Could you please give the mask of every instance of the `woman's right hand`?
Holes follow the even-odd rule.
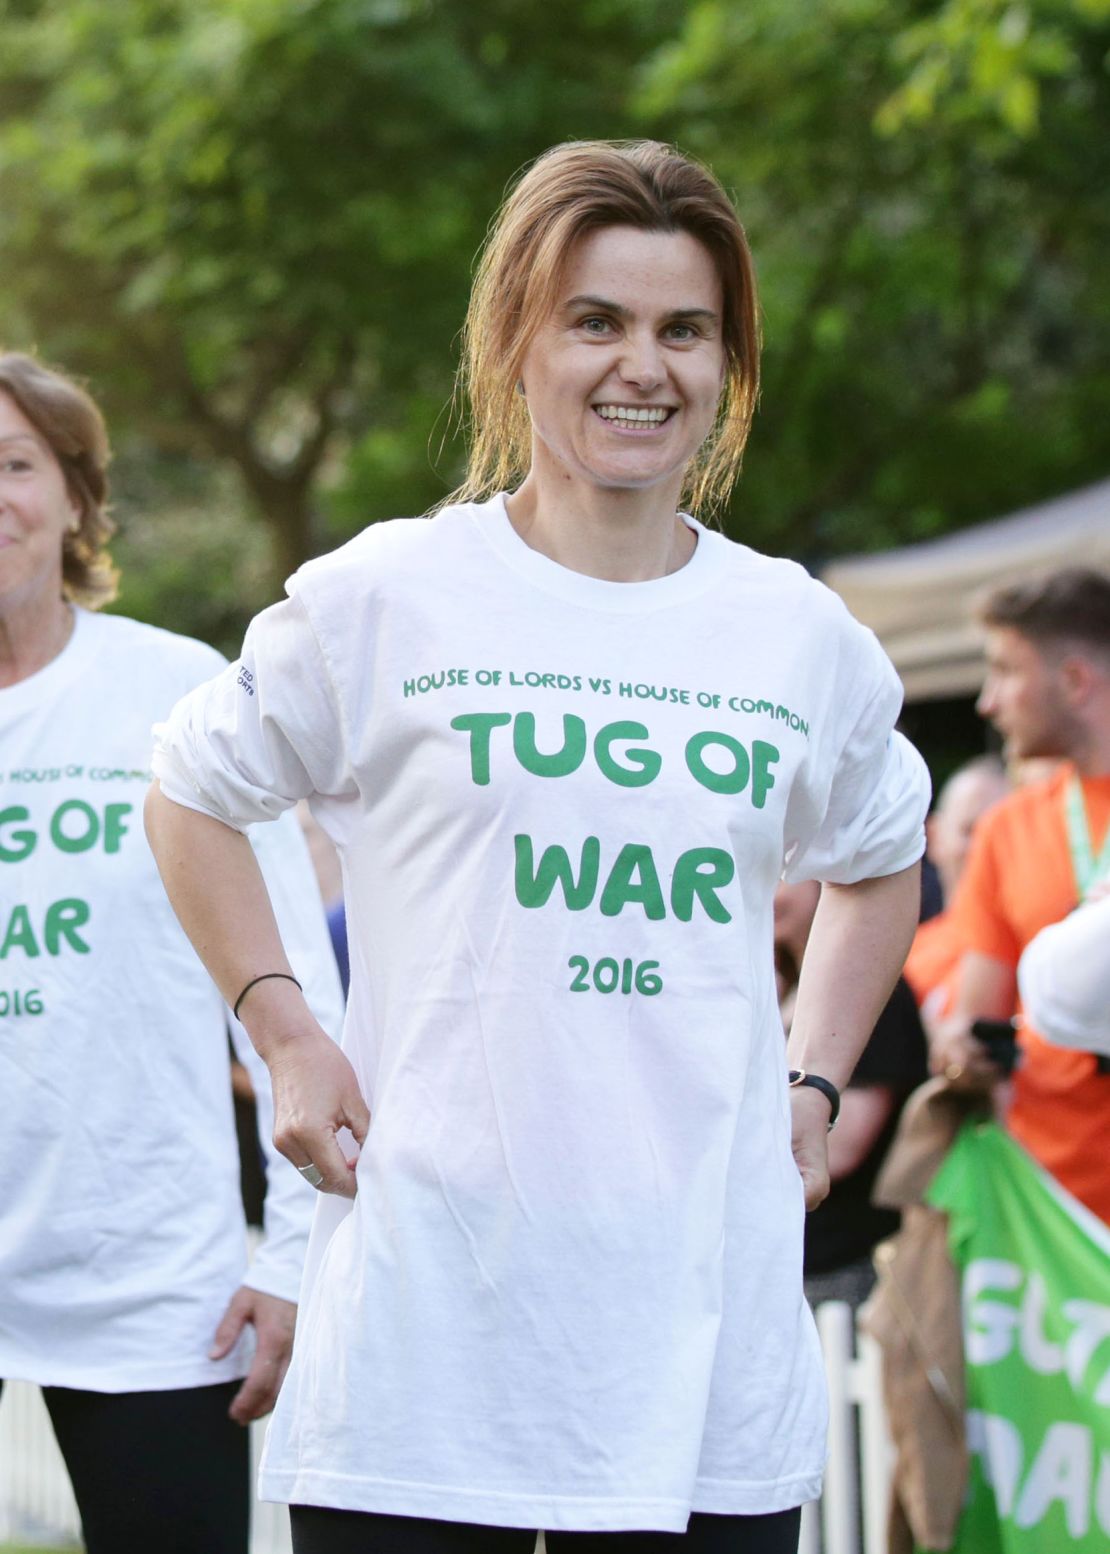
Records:
[[[272,1083],[275,1117],[273,1138],[276,1148],[300,1170],[314,1165],[323,1179],[317,1182],[310,1176],[318,1190],[353,1198],[356,1192],[355,1159],[348,1161],[336,1139],[340,1128],[348,1128],[361,1149],[368,1132],[371,1117],[350,1062],[338,1046],[318,1027],[289,1036],[267,1054]]]

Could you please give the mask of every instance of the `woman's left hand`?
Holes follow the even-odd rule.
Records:
[[[236,1422],[244,1426],[268,1413],[273,1407],[290,1360],[297,1309],[296,1304],[243,1285],[234,1295],[216,1331],[209,1359],[220,1359],[230,1352],[247,1324],[255,1328],[255,1347],[249,1371],[230,1406],[229,1415]]]
[[[806,1086],[794,1086],[789,1091],[792,1116],[792,1152],[803,1182],[806,1211],[813,1211],[825,1198],[831,1188],[828,1161],[829,1101],[819,1090]]]

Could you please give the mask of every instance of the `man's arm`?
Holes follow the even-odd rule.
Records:
[[[899,873],[844,885],[825,884],[804,957],[787,1054],[789,1067],[803,1069],[830,1080],[839,1090],[845,1090],[900,973],[917,924],[920,895],[920,865],[916,863]],[[819,1090],[798,1086],[791,1090],[794,1153],[805,1185],[807,1209],[815,1207],[829,1191],[828,1133],[829,1103]]]
[[[955,1083],[964,1079],[973,1084],[989,1084],[1000,1077],[998,1070],[988,1057],[985,1048],[971,1033],[972,1022],[977,1019],[1008,1021],[1014,1013],[1016,1002],[1016,977],[1014,969],[1004,961],[977,951],[966,951],[960,962],[955,1003],[950,1015],[934,1023],[926,1020],[930,1046],[930,1067],[935,1074],[944,1074]]]

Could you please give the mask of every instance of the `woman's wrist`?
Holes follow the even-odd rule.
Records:
[[[302,992],[295,982],[277,979],[258,983],[241,1007],[240,1019],[256,1051],[268,1066],[289,1047],[303,1040],[321,1038],[330,1041],[309,1008]]]
[[[238,1018],[244,1002],[253,989],[263,982],[274,980],[291,982],[299,991],[303,991],[302,985],[291,972],[283,971],[269,971],[260,973],[252,977],[244,984],[233,1005],[233,1016]]]

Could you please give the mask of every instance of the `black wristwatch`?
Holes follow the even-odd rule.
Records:
[[[788,1072],[788,1083],[790,1087],[808,1086],[819,1090],[829,1101],[831,1110],[828,1127],[830,1131],[836,1123],[840,1109],[840,1094],[836,1086],[824,1078],[800,1069],[793,1069]]]

